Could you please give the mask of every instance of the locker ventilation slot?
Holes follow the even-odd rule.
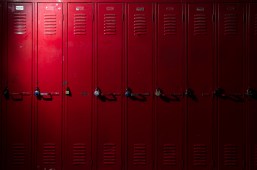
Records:
[[[255,14],[254,23],[254,35],[257,36],[257,14]]]
[[[26,34],[27,25],[26,24],[26,13],[14,13],[13,16],[13,29],[15,34]]]
[[[238,148],[239,150],[238,146],[234,145],[224,145],[224,165],[227,166],[238,166],[239,157]]]
[[[164,35],[172,35],[176,34],[177,30],[176,24],[177,26],[176,15],[174,14],[164,14]]]
[[[197,36],[202,35],[206,35],[207,33],[207,18],[205,14],[195,14],[194,17],[194,35]]]
[[[86,145],[84,144],[77,143],[79,144],[74,144],[73,147],[73,165],[82,165],[86,164]]]
[[[257,145],[255,145],[254,154],[253,158],[255,159],[253,161],[254,163],[255,168],[257,165]]]
[[[134,14],[134,35],[143,35],[147,33],[147,21],[145,15],[146,14]]]
[[[194,145],[193,148],[193,165],[196,166],[205,166],[207,165],[207,161],[208,149],[207,145],[201,144],[196,144],[198,145]]]
[[[176,166],[176,155],[177,157],[176,152],[176,146],[172,144],[164,144],[163,147],[163,164],[165,165],[169,165]]]
[[[74,35],[82,35],[86,34],[86,23],[87,17],[86,19],[86,14],[74,14]]]
[[[103,158],[104,164],[109,165],[115,164],[116,162],[116,145],[114,144],[104,144],[104,149]]]
[[[12,159],[12,164],[17,166],[18,165],[24,165],[25,163],[25,146],[22,144],[14,144],[12,147],[12,154],[13,152]]]
[[[115,35],[116,33],[116,24],[117,20],[116,18],[116,14],[104,14],[104,35]]]
[[[55,14],[49,15],[51,14],[45,14],[44,17],[44,34],[47,35],[55,35],[57,30],[57,19]]]
[[[224,21],[224,35],[236,35],[238,31],[238,16],[235,14],[225,14]]]
[[[55,144],[44,144],[43,153],[43,164],[46,165],[55,165],[56,163],[56,148]]]
[[[133,159],[133,164],[136,165],[145,165],[146,163],[146,145],[144,144],[134,144],[134,148]]]

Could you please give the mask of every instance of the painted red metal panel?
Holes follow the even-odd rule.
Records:
[[[65,130],[67,145],[65,148],[66,160],[63,167],[65,169],[72,169],[76,170],[89,169],[91,168],[91,154],[92,110],[92,47],[92,19],[93,7],[91,3],[68,3],[68,56],[67,60],[68,64],[67,71],[67,85],[65,91],[67,99],[67,122]]]
[[[5,97],[7,101],[6,110],[4,118],[6,133],[4,138],[5,140],[5,148],[6,164],[4,169],[29,169],[31,166],[31,127],[32,105],[32,67],[32,3],[8,3],[8,31],[7,36],[8,45],[7,53],[8,51],[7,62],[7,75],[6,79],[7,85],[4,91]]]
[[[244,25],[243,21],[244,13],[244,6],[238,3],[236,4],[218,4],[218,11],[219,19],[218,34],[219,38],[218,45],[218,85],[221,89],[215,92],[218,97],[219,95],[218,108],[218,145],[219,159],[218,168],[222,170],[224,169],[229,170],[238,170],[244,168],[245,154],[244,156],[245,148],[245,116],[243,95],[244,93],[244,76],[243,78],[244,70],[243,62],[244,52]]]
[[[121,151],[122,145],[122,139],[123,107],[121,95],[122,92],[123,60],[123,5],[118,3],[100,3],[97,7],[98,12],[97,21],[98,21],[97,28],[97,55],[96,62],[97,60],[96,71],[96,85],[101,94],[99,95],[95,94],[97,98],[96,102],[97,130],[97,141],[96,145],[97,151],[96,150],[97,158],[97,169],[102,170],[117,170],[122,169],[122,155]]]
[[[153,6],[149,3],[132,3],[128,5],[128,33],[127,56],[127,90],[125,94],[128,97],[126,101],[127,103],[127,113],[126,117],[127,127],[128,161],[128,170],[150,170],[153,166],[152,162],[153,158],[153,106],[152,108],[153,101],[153,97],[151,93],[153,90],[153,52],[154,54],[153,45],[153,30]]]
[[[248,43],[249,56],[248,57],[248,69],[247,67],[248,74],[247,91],[248,97],[247,95],[248,111],[248,131],[249,135],[248,142],[248,147],[249,151],[248,154],[249,158],[247,162],[249,169],[253,170],[257,168],[257,139],[256,135],[257,129],[256,123],[257,119],[256,112],[257,114],[256,104],[257,106],[257,79],[256,81],[257,73],[257,59],[256,61],[257,52],[257,4],[250,4],[249,13],[248,11],[249,16]]]
[[[61,170],[61,140],[62,132],[61,128],[62,116],[62,63],[63,59],[62,52],[62,45],[63,41],[62,36],[62,24],[63,20],[62,11],[62,3],[38,3],[38,41],[37,76],[37,88],[34,94],[38,96],[37,105],[37,167],[41,170],[48,170],[52,169],[57,170]]]
[[[188,49],[187,72],[187,88],[191,89],[193,93],[191,96],[188,96],[187,105],[187,160],[188,169],[201,169],[205,170],[212,169],[212,152],[213,136],[212,132],[213,122],[213,99],[212,90],[214,83],[214,58],[215,54],[214,47],[214,24],[213,19],[214,11],[212,3],[197,3],[197,4],[188,4]]]
[[[0,4],[0,94],[3,90],[2,84],[3,76],[3,59],[2,61],[3,55],[3,41],[4,43],[3,38],[2,21],[2,17],[3,11],[2,12],[3,7],[1,1]],[[2,127],[3,119],[2,114],[3,116],[3,110],[2,105],[3,95],[1,95],[0,98],[0,139],[1,137],[0,144],[0,168],[3,169],[3,152],[2,141],[3,143],[2,138],[3,140],[2,131]]]
[[[156,85],[156,104],[157,148],[156,158],[157,164],[157,169],[167,170],[170,169],[176,170],[182,168],[183,152],[183,144],[185,125],[184,102],[183,93],[185,82],[184,72],[185,66],[185,32],[183,18],[183,4],[168,4],[158,4],[158,34],[157,38],[158,38],[156,66],[157,71],[156,76],[157,80]]]

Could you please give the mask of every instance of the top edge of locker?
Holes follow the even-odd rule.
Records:
[[[143,3],[180,3],[184,2],[195,3],[203,3],[220,2],[237,3],[252,2],[256,2],[257,4],[257,0],[0,0],[0,2],[14,2],[18,3],[29,2],[52,2],[56,3],[65,2],[72,2],[76,3],[77,2],[94,3],[94,2],[99,3],[103,2],[106,3],[128,3],[132,2]]]

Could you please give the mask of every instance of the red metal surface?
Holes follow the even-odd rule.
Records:
[[[49,169],[60,170],[61,168],[61,141],[62,110],[62,64],[63,59],[62,52],[62,45],[63,41],[62,36],[62,24],[63,20],[62,11],[62,3],[39,3],[37,7],[38,7],[38,41],[37,76],[38,74],[37,80],[38,86],[42,94],[37,101],[37,168],[41,170],[51,170]]]
[[[153,145],[153,109],[152,105],[153,99],[152,93],[153,89],[153,52],[153,34],[153,8],[152,4],[130,3],[132,4],[128,4],[128,29],[127,60],[127,87],[132,89],[132,93],[135,93],[136,97],[131,97],[127,99],[127,124],[128,170],[148,170],[152,169],[153,151],[152,149]]]
[[[97,170],[117,170],[122,169],[122,159],[123,157],[121,152],[122,146],[122,134],[123,126],[122,128],[123,118],[122,92],[123,61],[123,15],[123,4],[113,3],[102,3],[97,6],[98,13],[97,14],[97,47],[96,70],[96,85],[101,91],[101,95],[97,97],[96,101],[97,131],[96,135],[97,139],[96,147],[97,161]]]
[[[187,104],[187,145],[188,169],[212,169],[212,151],[213,135],[212,131],[213,123],[213,99],[212,92],[214,81],[214,59],[215,55],[214,42],[214,23],[213,19],[214,11],[213,3],[205,4],[197,3],[197,4],[188,4],[188,45],[187,76],[187,87],[193,90],[193,97],[188,97]]]
[[[4,114],[5,129],[7,130],[4,138],[5,142],[5,146],[4,146],[6,155],[5,160],[5,169],[19,169],[23,170],[31,168],[31,131],[32,99],[32,67],[32,3],[9,3],[8,6],[8,41],[8,50],[7,48],[8,55],[6,60],[7,62],[7,75],[6,77],[7,87],[9,91],[9,95],[7,100],[6,111]]]
[[[244,25],[243,21],[244,13],[244,5],[237,3],[239,4],[219,4],[218,9],[219,20],[218,31],[219,40],[218,43],[218,87],[224,88],[224,92],[218,100],[218,135],[219,169],[234,170],[244,169],[245,136],[245,116],[243,96],[244,92],[244,79],[243,75],[244,71],[243,59],[244,55]]]
[[[0,4],[0,41],[1,39],[0,44],[0,57],[1,55],[0,60],[0,92],[4,91],[3,90],[2,84],[3,76],[3,59],[2,61],[3,55],[3,46],[2,42],[3,38],[2,21],[4,20],[2,20],[3,14],[2,16],[3,12],[2,10],[3,8],[1,1]],[[3,97],[1,94],[0,99],[0,138],[3,139],[2,132],[3,116],[2,118],[3,112],[2,103]],[[3,151],[2,142],[4,141],[0,140],[0,168],[3,169]]]
[[[67,116],[66,135],[67,145],[65,148],[66,160],[64,163],[64,169],[72,169],[76,170],[89,169],[91,168],[91,151],[92,113],[92,42],[92,31],[93,27],[92,20],[93,7],[91,3],[68,3],[68,54],[67,63],[68,61],[67,85],[65,90],[67,102]],[[68,93],[70,89],[70,95]]]
[[[248,13],[250,17],[249,18],[249,25],[248,32],[249,30],[248,39],[248,48],[249,52],[248,65],[247,72],[248,70],[248,77],[247,88],[252,88],[257,91],[257,82],[256,78],[257,74],[257,59],[256,61],[257,50],[257,4],[250,4]],[[257,167],[257,139],[256,135],[257,129],[256,123],[257,119],[256,112],[257,114],[257,106],[256,108],[257,101],[257,97],[255,93],[254,96],[249,96],[247,97],[248,107],[248,126],[249,130],[248,131],[249,135],[248,140],[248,147],[249,151],[248,154],[249,158],[247,162],[247,164],[251,170],[256,169]]]
[[[181,169],[183,157],[183,145],[185,120],[184,99],[182,95],[183,93],[185,82],[184,74],[185,64],[185,32],[183,18],[183,4],[170,4],[159,4],[157,8],[158,30],[157,38],[158,40],[156,62],[156,79],[157,77],[156,88],[160,88],[162,95],[156,98],[156,115],[157,137],[156,139],[157,143],[157,151],[156,155],[157,163],[157,169],[167,170],[170,169],[176,170],[177,169]]]

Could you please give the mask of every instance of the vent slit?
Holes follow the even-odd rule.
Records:
[[[82,143],[76,143],[78,144],[73,144],[73,165],[82,165],[86,164],[86,145]]]
[[[74,22],[73,29],[74,27],[73,34],[76,35],[84,35],[86,34],[87,16],[86,14],[74,14]]]
[[[146,163],[146,145],[144,144],[134,144],[134,148],[133,159],[133,164],[136,165],[145,165]]]
[[[116,35],[117,27],[116,22],[117,24],[117,18],[116,14],[104,14],[104,35]]]
[[[233,35],[237,34],[238,30],[238,15],[236,14],[225,14],[223,23],[224,25],[224,35]]]
[[[27,14],[25,13],[14,13],[12,17],[13,17],[13,27],[12,25],[13,31],[14,33],[20,35],[26,34],[27,30],[27,22],[26,24],[27,18]]]
[[[44,14],[44,34],[47,35],[55,35],[57,30],[57,19],[55,14]]]
[[[228,145],[224,145],[224,165],[227,166],[238,166],[239,156],[239,152],[238,154],[239,148],[237,145],[227,144]]]
[[[50,144],[44,144],[43,149],[43,164],[46,165],[55,165],[56,163],[56,148],[55,144],[54,144],[48,143]]]
[[[147,21],[145,15],[146,14],[134,14],[134,33],[135,37],[137,35],[145,35],[147,32],[147,23],[146,25]]]
[[[194,17],[194,35],[197,36],[203,35],[207,35],[207,28],[208,30],[207,23],[207,16],[204,14],[195,14]]]
[[[173,144],[164,144],[163,147],[163,164],[166,165],[175,166],[177,165],[177,161],[176,146]]]

